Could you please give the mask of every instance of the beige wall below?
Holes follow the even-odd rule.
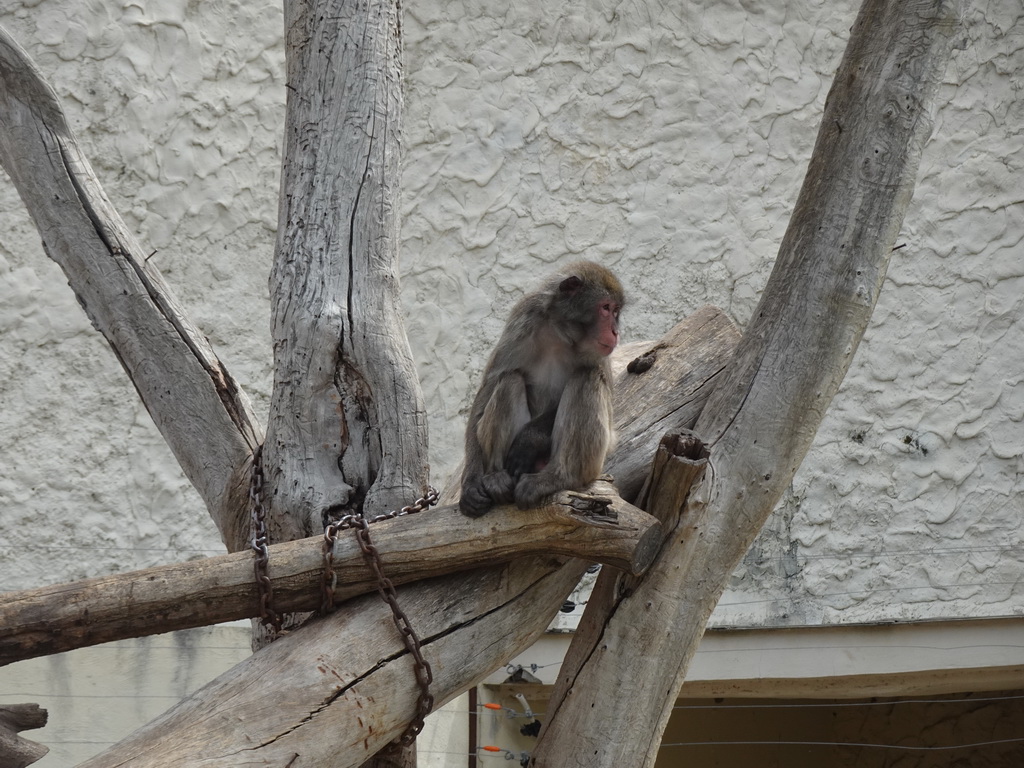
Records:
[[[759,766],[951,766],[1024,765],[1020,758],[1024,743],[1010,742],[954,751],[947,746],[1024,738],[1024,692],[1024,618],[901,625],[708,632],[698,650],[665,738],[659,767],[678,765],[726,766],[748,764],[750,756],[771,753]],[[66,768],[102,751],[249,655],[249,625],[238,623],[112,643],[0,667],[0,703],[37,703],[49,711],[49,725],[22,735],[52,749],[37,768]],[[537,719],[543,726],[547,698],[572,635],[553,632],[490,677],[480,689],[479,704],[497,703],[502,710],[478,710],[478,746],[496,746],[517,758],[532,749],[537,740],[520,730]],[[463,768],[470,752],[468,696],[461,696],[431,716],[418,742],[420,768]],[[890,745],[852,748],[806,744],[812,742]],[[800,742],[796,745],[736,744],[743,741]],[[496,762],[500,754],[481,759],[481,766]],[[715,746],[692,746],[694,742],[730,742]]]
[[[50,752],[31,768],[69,768],[100,752],[148,722],[249,655],[249,623],[241,622],[110,643],[52,656],[27,660],[0,668],[0,704],[37,703],[49,712],[47,727],[21,733],[24,738],[49,746]],[[420,768],[445,768],[466,765],[468,750],[468,696],[462,695],[431,715],[418,741]],[[267,696],[273,698],[273,689],[268,687]]]

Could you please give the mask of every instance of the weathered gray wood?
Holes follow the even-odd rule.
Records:
[[[346,603],[336,616],[299,630],[264,649],[159,719],[85,765],[92,767],[112,765],[135,768],[186,764],[188,755],[215,754],[217,766],[279,765],[300,754],[295,765],[353,767],[400,733],[413,713],[417,690],[407,656],[378,597],[368,595]],[[399,600],[425,644],[427,658],[434,667],[433,691],[439,704],[465,690],[538,637],[579,580],[588,561],[537,557],[519,559],[509,564],[400,587]],[[735,340],[725,331],[734,326],[719,310],[707,310],[698,336],[685,336],[676,327],[661,344],[666,352],[654,367],[642,374],[621,373],[616,382],[616,408],[623,396],[643,401],[649,391],[655,397],[649,418],[640,407],[635,418],[621,426],[620,441],[610,460],[663,417],[660,399],[665,396],[664,380],[676,382],[677,389],[669,395],[681,404],[679,420],[692,426],[709,394],[707,380],[718,373],[733,354]],[[623,462],[622,484],[638,485],[643,481]],[[325,742],[335,747],[328,762],[319,763]],[[488,515],[470,524],[487,526]],[[302,742],[292,736],[300,733],[306,737]],[[272,651],[271,661],[260,661]]]
[[[69,127],[57,98],[26,53],[0,28],[0,162],[11,177],[37,227],[48,255],[62,267],[74,292],[93,323],[111,345],[165,439],[207,505],[229,548],[245,545],[247,522],[238,518],[235,500],[240,469],[263,433],[244,394],[215,355],[204,335],[188,320],[152,262],[109,203]]]
[[[735,348],[741,335],[735,325],[716,307],[705,306],[680,322],[660,342],[629,345],[613,361],[613,370],[617,371],[615,383],[615,426],[618,437],[618,444],[606,463],[606,471],[614,477],[623,499],[634,500],[647,475],[660,440],[666,434],[676,433],[693,426],[695,415],[715,386],[730,357],[726,352]],[[643,356],[651,367],[642,373],[629,374],[624,363]],[[696,389],[686,387],[696,373],[706,382]]]
[[[0,595],[0,665],[98,643],[259,616],[259,597],[253,577],[253,554],[244,552]],[[638,574],[650,564],[661,542],[661,527],[652,517],[620,499],[608,483],[597,481],[588,494],[561,493],[550,506],[535,509],[497,508],[480,521],[468,519],[451,506],[373,524],[370,536],[382,559],[388,579],[397,584],[508,561],[513,558],[544,553],[578,557]],[[275,608],[279,611],[313,611],[320,608],[322,596],[323,536],[278,544],[269,548]],[[351,531],[343,530],[337,536],[333,558],[335,604],[377,590],[377,583]]]
[[[322,513],[365,510],[369,516],[397,508],[422,495],[428,479],[425,410],[400,311],[397,270],[397,217],[401,108],[400,18],[395,0],[364,2],[287,0],[285,10],[288,93],[278,241],[271,281],[275,374],[265,458],[271,503],[271,541],[309,536],[322,529]]]
[[[424,493],[429,477],[425,407],[402,319],[397,267],[402,89],[401,16],[399,0],[284,0],[288,90],[278,236],[271,287],[275,377],[265,453],[270,504],[268,526],[273,542],[314,534],[328,513],[365,512],[371,515],[399,507]],[[285,626],[301,621],[303,616],[288,615]],[[267,642],[257,626],[254,645]]]
[[[585,763],[589,766],[653,766],[666,722],[707,621],[730,576],[794,474],[844,376],[874,307],[896,236],[912,194],[922,149],[932,129],[929,109],[959,30],[966,1],[867,0],[862,7],[827,102],[810,166],[774,270],[737,353],[694,429],[710,446],[709,467],[688,500],[680,522],[641,585],[614,604],[614,615],[601,625],[601,642],[588,654],[572,654],[577,663],[563,664],[557,694],[547,708],[547,721],[530,765],[555,768]],[[653,493],[669,495],[672,487],[656,487]]]
[[[82,764],[81,768],[216,766],[309,766],[339,768],[358,766],[399,734],[414,713],[415,689],[412,667],[394,628],[388,608],[376,595],[369,595],[350,602],[345,609],[270,644],[122,742]],[[402,587],[401,605],[424,642],[424,654],[432,669],[439,706],[507,660],[509,654],[525,648],[539,636],[585,568],[583,561],[566,568],[558,558],[541,558]]]
[[[0,765],[4,768],[23,768],[39,760],[49,752],[49,747],[24,739],[18,735],[21,731],[45,727],[48,718],[47,711],[36,704],[11,704],[0,705]]]

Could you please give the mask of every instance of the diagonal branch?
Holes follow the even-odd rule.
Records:
[[[591,766],[654,766],[662,734],[690,661],[728,579],[794,475],[844,377],[877,300],[893,245],[914,189],[919,159],[932,127],[930,108],[957,36],[966,1],[865,0],[827,101],[812,159],[772,275],[736,354],[694,428],[710,448],[707,470],[682,509],[682,517],[650,571],[637,588],[605,601],[612,618],[585,622],[602,631],[598,648],[593,633],[579,633],[572,645],[587,644],[594,652],[570,651],[548,708],[548,723],[530,765],[558,768],[586,759]],[[653,489],[664,498],[673,487]]]
[[[22,48],[0,28],[0,162],[11,177],[37,227],[48,255],[61,266],[74,292],[95,327],[104,335],[134,384],[142,400],[193,485],[197,488],[229,548],[239,548],[246,535],[246,524],[232,514],[239,473],[262,433],[246,396],[220,362],[204,335],[189,321],[156,268],[144,259],[142,248],[111,205],[69,127],[56,95]]]

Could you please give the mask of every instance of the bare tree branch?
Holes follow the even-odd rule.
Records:
[[[0,665],[100,643],[259,616],[259,601],[251,553],[243,552],[5,594],[0,607]],[[453,506],[375,523],[371,534],[389,579],[396,585],[539,554],[554,554],[601,562],[637,575],[649,565],[662,540],[661,526],[652,517],[620,499],[608,482],[598,482],[584,495],[564,492],[545,507],[528,510],[506,507],[494,509],[483,523],[465,517]],[[269,551],[275,608],[279,611],[313,611],[321,608],[324,536],[271,545]],[[337,603],[377,590],[377,581],[350,529],[339,531],[333,550],[333,600]]]
[[[143,249],[127,229],[102,190],[67,123],[57,97],[25,52],[0,28],[0,162],[11,177],[37,227],[48,255],[62,267],[74,292],[96,328],[103,334],[131,379],[145,405],[187,475],[204,500],[228,547],[237,548],[246,537],[247,523],[237,519],[234,499],[240,471],[263,432],[246,397],[215,355],[204,335],[190,323],[155,267],[144,258]]]
[[[605,603],[605,616],[588,620],[594,632],[573,639],[592,648],[590,653],[573,653],[563,668],[547,711],[549,720],[530,765],[558,768],[585,760],[590,766],[654,766],[663,731],[690,661],[728,579],[793,476],[845,374],[877,300],[892,248],[913,192],[919,160],[932,127],[929,110],[959,31],[966,1],[865,0],[828,99],[809,169],[772,275],[734,359],[694,428],[710,448],[709,466],[655,564],[637,589]],[[662,486],[652,492],[667,495],[673,489]]]

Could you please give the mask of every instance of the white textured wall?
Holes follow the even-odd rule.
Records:
[[[753,310],[791,211],[856,4],[810,0],[776,3],[571,0],[560,4],[419,0],[406,8],[407,93],[403,274],[411,335],[431,413],[432,454],[438,482],[456,462],[465,404],[508,304],[561,258],[593,257],[616,267],[630,291],[626,337],[651,339],[704,302],[718,304],[742,324]],[[1024,437],[1024,265],[1024,11],[1019,0],[982,0],[969,15],[970,44],[955,56],[940,94],[936,128],[878,309],[851,372],[789,494],[735,579],[715,617],[716,625],[867,621],[1018,614],[1024,610],[1018,481]],[[267,2],[0,0],[0,21],[28,48],[59,93],[107,191],[259,409],[266,408],[270,375],[266,280],[273,243],[284,87],[280,9]],[[216,533],[104,343],[93,333],[56,267],[49,263],[11,185],[0,182],[0,472],[0,591],[209,554],[220,547]]]

